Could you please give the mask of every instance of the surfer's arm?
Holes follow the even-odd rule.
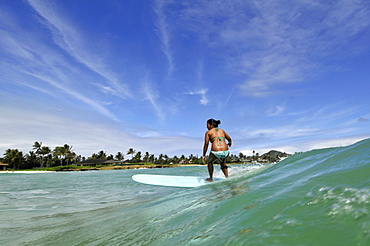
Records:
[[[201,156],[205,157],[208,149],[209,139],[210,141],[209,137],[208,132],[206,132],[204,142],[203,151],[203,155]]]
[[[207,163],[205,163],[206,161],[206,154],[208,149],[209,139],[208,132],[206,132],[205,137],[204,145],[203,148],[202,163],[205,164]]]
[[[228,141],[228,145],[230,148],[232,144],[232,140],[230,136],[224,131],[225,135],[225,137]]]

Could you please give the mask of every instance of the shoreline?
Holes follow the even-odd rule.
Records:
[[[8,171],[0,171],[0,175],[2,173],[23,173],[27,174],[38,173],[52,173],[57,171],[42,171],[44,170],[36,171],[12,171],[6,170]]]
[[[65,169],[53,171],[41,170],[36,170],[32,171],[28,170],[27,171],[17,170],[13,171],[9,170],[2,171],[1,169],[0,174],[8,174],[15,173],[21,174],[19,173],[28,174],[46,173],[63,172],[86,171],[90,171],[111,170],[117,170],[138,169],[145,169],[160,168],[164,168],[185,167],[191,167],[202,166],[207,167],[207,165],[199,164],[183,164],[161,165],[154,164],[150,165],[140,165],[130,164],[132,165],[116,166],[107,166],[98,168],[94,167],[78,168]],[[249,164],[253,164],[251,163],[246,163]]]
[[[62,172],[83,171],[89,171],[110,170],[118,170],[135,169],[139,169],[146,168],[144,169],[159,168],[168,168],[189,166],[203,166],[205,165],[197,164],[192,164],[186,165],[182,164],[162,165],[155,165],[157,164],[149,165],[138,165],[132,164],[134,165],[116,166],[109,166],[97,168],[91,167],[92,168],[87,168],[77,169],[79,168],[73,169],[66,169],[55,171],[48,171],[44,170],[34,171],[30,171],[14,170],[16,171],[10,170],[0,171],[0,174],[5,173],[3,174],[19,173],[28,174],[47,173]]]

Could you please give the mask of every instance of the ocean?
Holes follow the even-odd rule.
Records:
[[[370,138],[349,146],[314,150],[293,155],[276,164],[230,165],[230,179],[195,188],[181,188],[152,186],[135,182],[130,178],[135,174],[153,174],[176,175],[207,176],[207,166],[157,169],[147,169],[100,171],[44,173],[38,174],[0,174],[0,245],[6,246],[21,245],[175,245],[344,245],[370,245]],[[215,176],[222,176],[217,164]]]

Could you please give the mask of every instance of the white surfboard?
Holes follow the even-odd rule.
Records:
[[[132,179],[137,182],[145,184],[156,185],[161,186],[182,187],[196,187],[213,183],[206,181],[206,177],[184,176],[179,176],[161,175],[139,174],[132,176]],[[223,178],[213,178],[213,182],[215,182],[225,179]]]

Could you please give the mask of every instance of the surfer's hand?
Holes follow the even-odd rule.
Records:
[[[204,166],[206,161],[206,156],[202,156],[202,162]]]

